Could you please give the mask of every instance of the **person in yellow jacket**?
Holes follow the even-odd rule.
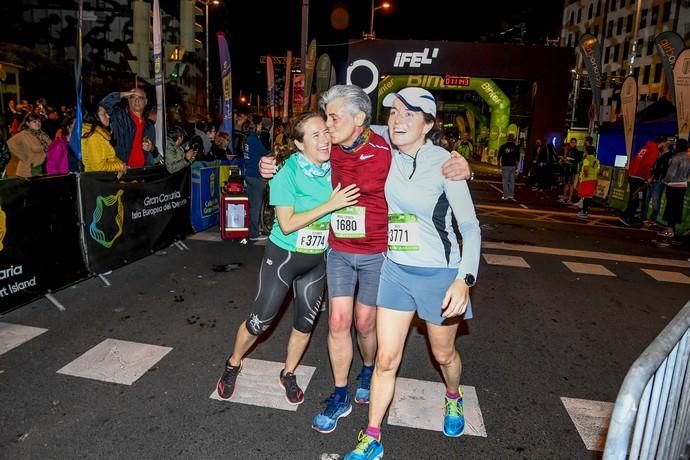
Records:
[[[596,189],[598,176],[600,168],[600,163],[596,156],[596,152],[594,146],[588,145],[585,149],[583,159],[581,163],[578,178],[578,188],[577,193],[583,202],[581,211],[577,213],[577,217],[584,219],[588,218],[589,210]]]
[[[111,142],[111,134],[109,128],[109,117],[107,112],[103,107],[99,106],[95,117],[89,117],[82,127],[81,150],[82,148],[82,160],[85,172],[92,172],[96,171],[105,172],[114,172],[120,174],[124,174],[127,170],[126,164],[116,156],[116,152]]]

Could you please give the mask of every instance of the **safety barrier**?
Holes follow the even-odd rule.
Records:
[[[603,456],[604,460],[633,459],[678,459],[686,449],[690,436],[690,373],[688,367],[690,352],[690,303],[689,301],[632,365],[624,380],[616,400],[610,423]]]
[[[190,171],[186,169],[171,175],[162,166],[130,170],[122,180],[111,173],[87,173],[19,179],[0,180],[0,314],[45,296],[59,308],[64,308],[49,294],[92,276],[101,276],[105,272],[121,267],[171,245],[191,233],[190,218]]]

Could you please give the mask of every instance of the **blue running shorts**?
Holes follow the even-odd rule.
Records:
[[[436,325],[442,325],[446,319],[441,316],[442,312],[441,306],[448,287],[455,281],[458,272],[457,268],[439,268],[417,267],[398,264],[386,258],[382,266],[377,301],[377,306],[399,311],[416,311],[418,316],[423,320]],[[473,317],[471,301],[469,301],[465,313],[460,318],[467,320]]]

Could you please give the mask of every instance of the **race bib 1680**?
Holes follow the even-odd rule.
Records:
[[[355,206],[351,206],[339,210],[333,213],[331,217],[331,226],[336,237],[341,238],[364,238],[366,234],[365,229],[365,207]]]

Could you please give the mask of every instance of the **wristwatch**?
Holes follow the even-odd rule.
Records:
[[[466,274],[463,280],[466,283],[468,287],[472,287],[476,284],[476,280],[474,276],[471,274]]]

